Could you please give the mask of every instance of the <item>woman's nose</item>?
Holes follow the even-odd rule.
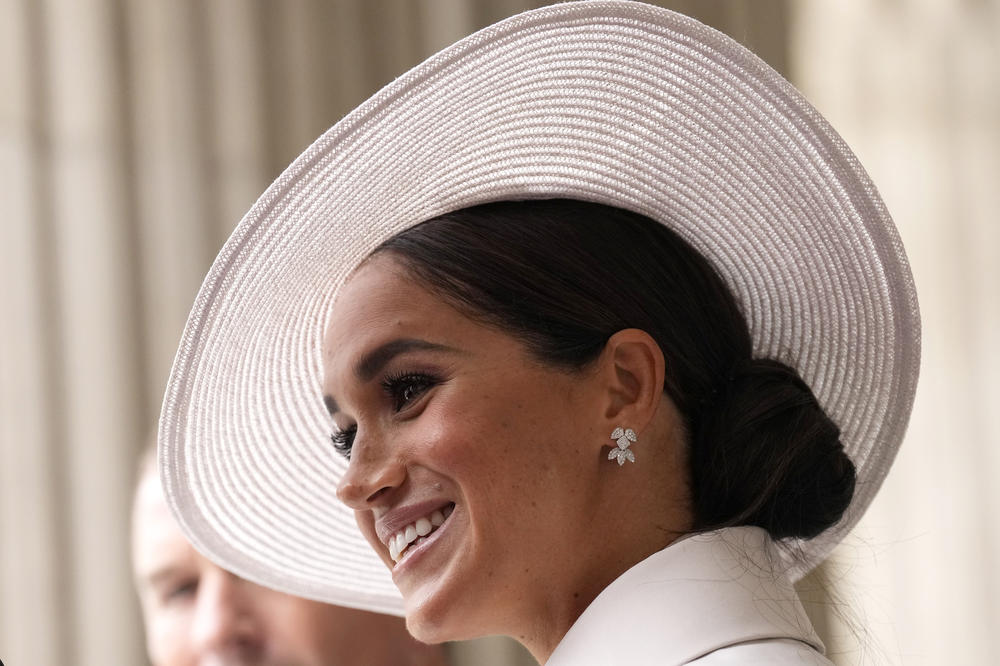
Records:
[[[356,437],[351,459],[346,472],[338,484],[337,493],[339,499],[354,510],[364,510],[371,509],[394,489],[401,486],[406,476],[406,465],[403,459],[372,438],[361,442]]]

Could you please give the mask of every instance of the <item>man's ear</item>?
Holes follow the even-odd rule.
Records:
[[[630,428],[638,432],[644,430],[655,414],[662,397],[665,373],[665,360],[661,349],[654,339],[644,331],[632,328],[619,331],[609,338],[600,357],[600,373],[603,385],[605,406],[603,415],[606,420],[609,434],[616,427]]]

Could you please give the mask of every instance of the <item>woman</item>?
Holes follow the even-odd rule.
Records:
[[[245,577],[297,594],[372,610],[406,613],[410,631],[427,642],[507,632],[547,664],[827,663],[791,588],[856,523],[891,463],[912,404],[919,356],[919,325],[911,277],[894,228],[866,174],[831,128],[780,76],[731,40],[685,17],[637,3],[583,1],[527,12],[461,41],[397,80],[319,138],[264,194],[223,249],[199,294],[174,366],[161,420],[161,467],[166,493],[189,537],[204,552]],[[321,443],[331,430],[340,461]],[[334,488],[354,516],[335,509]]]

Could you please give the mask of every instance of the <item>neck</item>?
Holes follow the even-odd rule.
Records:
[[[522,631],[511,634],[525,646],[539,663],[544,664],[563,637],[583,612],[604,589],[631,567],[666,547],[690,531],[692,519],[686,483],[679,483],[672,466],[649,455],[646,467],[630,466],[620,469],[600,470],[600,480],[591,485],[589,512],[576,531],[577,538],[568,544],[561,544],[553,551],[570,554],[547,569],[547,579],[538,581],[536,602],[529,612],[519,615]]]

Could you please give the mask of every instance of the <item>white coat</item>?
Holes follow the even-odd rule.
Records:
[[[744,666],[831,665],[823,655],[824,649],[802,607],[790,580],[784,575],[782,562],[770,537],[759,527],[738,527],[684,538],[632,567],[601,592],[576,621],[553,652],[545,666],[669,666],[687,664],[702,666]]]

